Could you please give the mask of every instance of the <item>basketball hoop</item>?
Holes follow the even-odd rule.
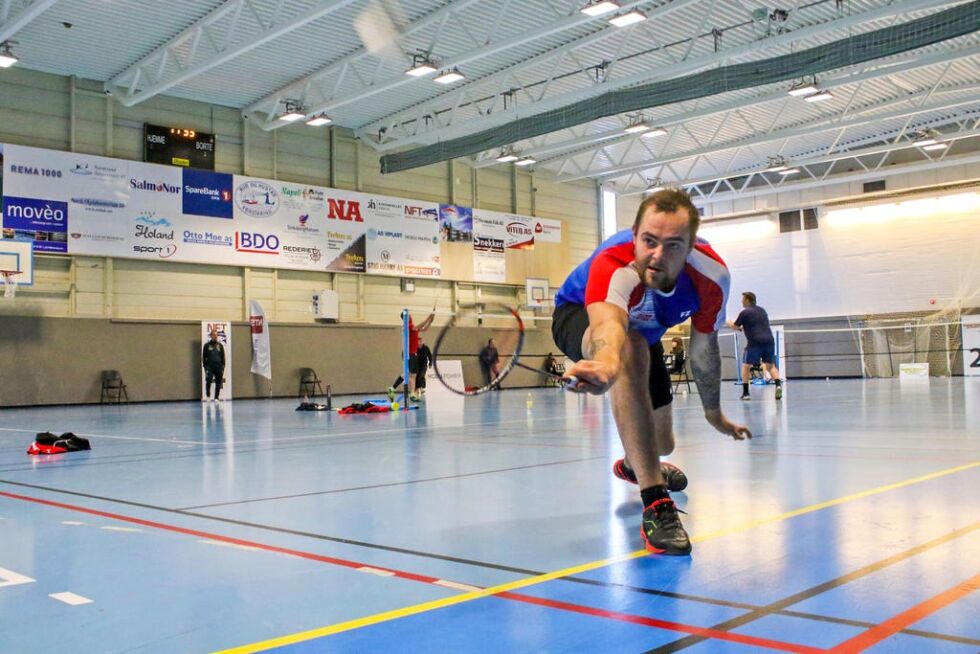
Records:
[[[19,270],[0,270],[0,280],[1,278],[4,286],[4,291],[3,295],[5,299],[12,299],[15,297],[18,281],[21,271]]]

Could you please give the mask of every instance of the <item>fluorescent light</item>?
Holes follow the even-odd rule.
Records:
[[[784,168],[784,169],[776,171],[779,174],[783,176],[787,176],[796,174],[800,172],[800,168]]]
[[[518,161],[521,157],[516,155],[511,152],[505,152],[496,158],[496,161],[502,163],[508,163]]]
[[[923,145],[918,143],[916,145],[920,145],[921,149],[928,151],[932,151],[943,150],[949,147],[948,143],[940,142],[935,142]]]
[[[627,13],[610,18],[608,22],[617,27],[623,27],[640,22],[644,21],[648,18],[644,13],[638,10],[634,10]]]
[[[664,190],[665,187],[661,186],[657,185],[659,186],[651,186],[644,190],[644,194],[651,194]]]
[[[437,72],[437,68],[428,63],[422,63],[406,71],[407,75],[415,77],[422,77]]]
[[[444,72],[434,79],[435,82],[442,84],[450,84],[465,79],[465,76],[456,67],[451,70]]]
[[[786,165],[777,163],[775,163],[764,169],[764,172],[781,172],[787,170],[788,168]]]
[[[795,85],[789,89],[788,94],[795,97],[808,95],[816,92],[819,90],[814,83],[801,83],[796,85]]]
[[[818,102],[834,98],[830,91],[822,90],[806,96],[803,99],[808,102]]]
[[[13,53],[9,44],[5,42],[0,44],[0,68],[8,68],[16,64],[19,60]]]
[[[668,133],[666,129],[662,127],[654,127],[644,132],[642,135],[643,138],[648,138],[666,135]]]
[[[598,2],[591,2],[580,10],[582,13],[592,17],[598,16],[615,11],[621,7],[615,0],[602,0]]]
[[[332,122],[330,118],[322,114],[309,119],[311,120],[306,121],[306,125],[313,127],[317,127],[321,126],[326,125]]]
[[[305,114],[302,113],[296,110],[289,110],[284,114],[279,117],[279,119],[285,122],[294,122],[305,118]]]
[[[631,124],[624,129],[625,133],[633,134],[645,132],[651,129],[647,123],[643,122],[637,122]]]
[[[531,165],[537,162],[534,158],[529,156],[525,156],[519,160],[514,162],[514,166],[526,166]]]

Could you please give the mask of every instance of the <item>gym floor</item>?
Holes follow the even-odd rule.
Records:
[[[556,389],[513,390],[453,402],[432,397],[420,411],[352,416],[295,411],[296,399],[8,409],[0,415],[0,652],[184,652],[277,650],[312,652],[751,652],[978,652],[980,642],[980,380],[954,378],[911,384],[890,380],[792,381],[778,404],[770,387],[752,386],[753,401],[739,403],[740,386],[725,385],[724,409],[756,432],[753,441],[735,442],[712,431],[702,418],[697,395],[679,395],[674,403],[678,448],[670,457],[691,479],[687,491],[674,494],[695,547],[692,557],[649,556],[641,549],[639,492],[609,473],[621,450],[606,397],[581,397]],[[33,458],[24,453],[38,431],[73,432],[91,439],[92,451]]]

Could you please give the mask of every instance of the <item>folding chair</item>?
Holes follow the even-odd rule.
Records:
[[[322,381],[318,376],[315,370],[311,368],[300,368],[300,378],[298,396],[299,398],[308,397],[316,397],[317,394],[324,395]]]
[[[100,403],[113,402],[118,403],[122,402],[124,396],[126,402],[129,402],[127,387],[120,374],[117,370],[104,370],[101,374],[101,388]]]

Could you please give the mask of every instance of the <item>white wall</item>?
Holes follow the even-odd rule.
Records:
[[[732,295],[727,309],[731,316],[740,310],[740,292],[753,291],[774,320],[938,310],[958,306],[980,305],[980,193],[960,191],[939,195],[833,208],[819,211],[819,229],[779,234],[778,216],[727,221],[703,226],[701,233],[727,262],[732,276]]]
[[[557,184],[508,167],[475,170],[460,162],[442,163],[411,171],[381,176],[377,154],[340,129],[313,129],[300,125],[266,132],[242,120],[239,110],[162,96],[128,109],[103,96],[99,83],[14,68],[0,73],[0,142],[142,160],[143,122],[184,127],[217,134],[216,167],[219,171],[465,205],[564,220],[570,251],[563,275],[597,245],[597,200],[593,183]],[[342,322],[397,323],[402,306],[421,311],[434,307],[451,308],[453,300],[496,298],[512,305],[522,301],[523,288],[417,280],[415,294],[401,293],[399,279],[375,276],[148,262],[94,257],[35,255],[35,286],[20,290],[16,304],[0,302],[0,312],[49,316],[163,320],[246,319],[247,299],[261,300],[271,321],[311,323],[310,301],[313,291],[326,288],[340,291]]]

